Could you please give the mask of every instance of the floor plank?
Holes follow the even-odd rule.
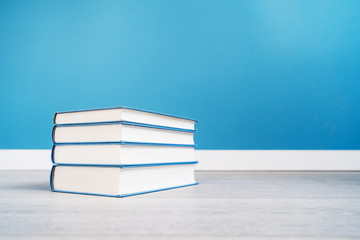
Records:
[[[360,239],[360,172],[200,172],[196,174],[200,185],[179,189],[135,196],[122,199],[50,192],[49,185],[49,171],[0,171],[0,239],[7,239],[57,239],[117,239],[122,236],[131,239],[271,239]]]

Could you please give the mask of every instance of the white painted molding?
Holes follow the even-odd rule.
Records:
[[[199,160],[198,170],[224,170],[229,171],[233,170],[248,171],[360,171],[360,150],[201,150],[196,151],[198,162]]]
[[[28,150],[30,149],[14,150],[2,149],[0,152],[0,170],[50,170],[52,165],[51,160],[51,150]]]
[[[197,150],[196,155],[199,162],[197,166],[197,170],[202,170],[217,171],[221,170],[226,171],[360,171],[360,150]],[[51,166],[51,162],[50,158],[51,150],[0,150],[0,170],[50,170]]]

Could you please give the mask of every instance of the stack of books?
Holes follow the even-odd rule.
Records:
[[[197,184],[194,177],[194,168],[196,163],[194,146],[195,120],[126,107],[63,112],[56,113],[54,117],[52,160],[53,164],[50,181],[52,191],[106,196],[121,197],[193,185]]]

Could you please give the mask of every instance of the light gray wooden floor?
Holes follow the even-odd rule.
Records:
[[[352,239],[360,239],[360,172],[224,172],[197,172],[197,179],[201,184],[196,186],[125,198],[100,197],[49,192],[49,173],[45,171],[0,171],[0,239],[121,239],[192,239]]]

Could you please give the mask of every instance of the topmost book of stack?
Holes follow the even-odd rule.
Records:
[[[120,122],[125,122],[146,124],[153,125],[163,126],[173,128],[195,130],[195,124],[196,120],[192,119],[174,116],[166,114],[159,113],[143,110],[125,107],[117,107],[115,108],[108,108],[85,110],[76,111],[60,112],[56,113],[54,117],[54,124],[58,125],[65,124],[76,124],[97,123]]]

